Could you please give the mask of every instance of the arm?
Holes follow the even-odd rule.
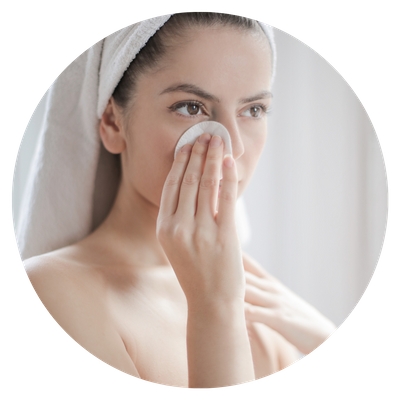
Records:
[[[255,379],[251,354],[251,350],[246,328],[243,309],[243,304],[221,304],[210,307],[189,308],[187,330],[187,341],[189,376],[189,387],[201,387],[205,388],[225,386],[242,383]]]
[[[177,155],[163,189],[157,224],[157,236],[174,270],[186,297],[188,305],[187,342],[189,377],[189,387],[218,387],[236,384],[254,380],[254,371],[250,345],[247,333],[244,312],[244,300],[245,282],[241,251],[235,225],[234,215],[237,193],[237,174],[235,162],[230,167],[223,163],[223,179],[219,201],[218,213],[215,212],[218,196],[218,189],[223,153],[222,143],[217,148],[197,140],[191,152],[191,145],[184,146],[182,150],[189,149],[187,153],[181,151]],[[211,137],[203,133],[202,137]]]

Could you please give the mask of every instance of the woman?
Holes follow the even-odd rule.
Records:
[[[274,63],[270,40],[256,22],[233,16],[209,13],[174,14],[151,38],[133,61],[108,100],[98,126],[103,145],[109,153],[120,155],[121,177],[116,198],[106,219],[89,235],[76,243],[26,260],[25,265],[33,286],[47,309],[70,336],[98,358],[127,373],[153,382],[184,387],[220,387],[249,381],[268,375],[289,365],[298,358],[297,349],[307,354],[326,339],[335,328],[331,322],[269,275],[254,259],[242,253],[235,224],[235,203],[250,181],[265,143],[267,131],[267,114],[271,101],[270,90]],[[193,146],[187,145],[173,158],[175,147],[182,133],[192,126],[206,120],[218,121],[228,129],[232,144],[232,155],[223,158],[224,144],[219,137],[204,133]],[[219,190],[220,168],[224,176]]]

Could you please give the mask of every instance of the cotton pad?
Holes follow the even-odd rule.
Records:
[[[217,122],[213,121],[205,121],[197,124],[193,126],[184,133],[179,140],[175,149],[174,160],[177,154],[182,147],[187,144],[194,144],[199,136],[204,133],[208,133],[212,136],[217,135],[221,137],[225,144],[224,151],[224,155],[228,154],[232,154],[232,148],[231,139],[228,130],[221,124]]]
[[[223,125],[218,122],[212,121],[205,121],[194,125],[183,134],[179,140],[178,144],[176,145],[174,159],[174,161],[178,152],[185,144],[189,144],[194,145],[197,139],[201,135],[206,132],[212,136],[217,135],[221,137],[225,144],[224,154],[232,154],[232,147],[231,138],[227,129]]]
[[[204,133],[208,133],[212,136],[216,135],[220,136],[224,143],[224,156],[227,154],[232,154],[232,148],[231,139],[228,130],[221,124],[217,122],[213,121],[205,121],[197,124],[188,129],[181,137],[178,142],[175,149],[174,160],[177,154],[182,147],[187,144],[192,144],[193,146],[198,137]],[[223,177],[222,170],[221,172],[221,180]]]

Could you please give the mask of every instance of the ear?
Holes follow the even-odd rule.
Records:
[[[111,97],[102,116],[99,129],[101,138],[105,148],[110,152],[114,154],[121,154],[126,147],[126,143],[124,135],[124,131],[122,121],[122,116],[120,111],[116,105],[114,99]]]

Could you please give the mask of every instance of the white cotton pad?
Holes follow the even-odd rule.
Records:
[[[189,144],[195,145],[194,144],[199,136],[204,133],[208,133],[212,136],[217,135],[221,137],[224,143],[224,156],[227,154],[232,154],[232,148],[231,139],[228,130],[221,124],[217,122],[213,121],[205,121],[197,124],[188,129],[181,137],[178,142],[175,149],[174,160],[177,154],[184,145]],[[221,172],[221,180],[223,177],[222,170]]]
[[[217,122],[213,121],[205,121],[197,124],[193,126],[184,133],[179,140],[176,146],[175,150],[174,159],[179,151],[184,145],[189,143],[193,145],[199,136],[204,133],[208,133],[212,136],[217,135],[221,137],[225,144],[224,151],[224,155],[228,154],[232,154],[232,148],[231,139],[228,130],[221,124]]]

